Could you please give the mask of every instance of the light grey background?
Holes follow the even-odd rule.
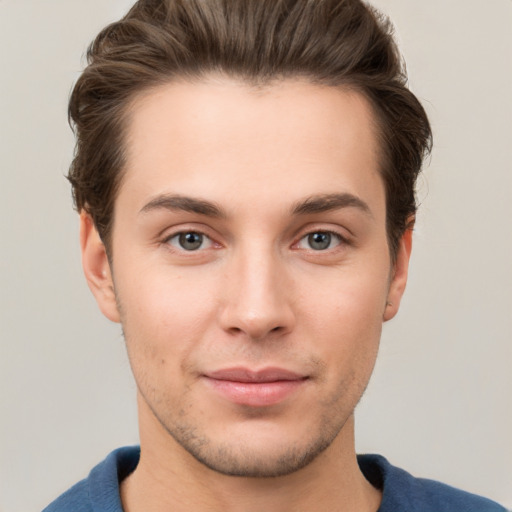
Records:
[[[359,452],[378,452],[417,475],[431,477],[489,496],[512,508],[512,225],[512,100],[512,0],[379,0],[376,4],[392,16],[408,65],[412,88],[423,101],[431,117],[435,134],[435,150],[418,192],[422,203],[415,239],[409,288],[399,317],[386,326],[377,370],[357,414]],[[101,317],[81,275],[76,215],[71,209],[70,191],[64,176],[72,154],[73,137],[66,123],[66,104],[71,85],[78,75],[86,45],[103,26],[127,11],[130,0],[0,0],[0,233],[1,239],[0,296],[0,512],[37,511],[85,474],[114,447],[137,442],[135,396],[119,328]]]

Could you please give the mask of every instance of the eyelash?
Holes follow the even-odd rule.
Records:
[[[163,243],[171,246],[179,251],[187,252],[191,253],[196,252],[200,252],[198,251],[205,242],[209,243],[207,248],[211,248],[214,244],[213,240],[207,235],[199,230],[184,230],[172,234],[164,239]],[[200,246],[195,249],[187,249],[183,247],[182,243],[186,241],[182,238],[189,235],[196,235],[201,237],[201,241]],[[176,239],[177,243],[176,245],[171,242]],[[205,249],[204,247],[201,249]],[[181,245],[181,247],[178,246]]]
[[[347,240],[337,232],[326,230],[315,230],[307,233],[300,238],[298,242],[293,245],[299,247],[302,242],[306,240],[309,245],[309,247],[302,248],[308,251],[316,252],[320,253],[334,250],[341,245],[348,244]],[[311,238],[316,236],[320,235],[323,237],[327,237],[328,246],[324,248],[315,248],[311,246],[314,243],[321,243],[321,241],[315,241]],[[332,248],[331,243],[336,243]]]
[[[301,236],[299,240],[292,245],[292,248],[297,248],[316,253],[321,253],[330,252],[337,249],[341,245],[350,245],[349,240],[345,237],[334,231],[318,229],[310,231]],[[176,232],[165,238],[162,243],[173,248],[175,250],[186,253],[197,253],[210,248],[215,247],[216,243],[212,238],[200,230],[189,229]],[[182,238],[190,235],[195,235],[201,238],[199,247],[187,249],[181,245],[187,241]],[[310,247],[313,242],[312,237],[318,235],[327,236],[328,246],[324,248],[316,248]],[[309,247],[299,247],[303,241],[307,241],[311,245]],[[335,246],[331,247],[332,242],[335,242]],[[202,247],[206,242],[208,247]],[[177,243],[171,243],[174,239]],[[193,244],[193,240],[188,241]],[[318,243],[322,243],[319,239]]]

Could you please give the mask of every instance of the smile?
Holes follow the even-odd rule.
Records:
[[[244,368],[230,368],[209,373],[204,376],[208,385],[216,392],[233,403],[253,407],[263,407],[277,404],[283,401],[304,385],[309,377],[279,368],[269,368],[259,371],[254,371]]]

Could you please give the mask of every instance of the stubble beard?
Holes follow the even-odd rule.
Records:
[[[174,441],[197,461],[211,470],[224,475],[251,478],[271,478],[289,475],[309,465],[332,444],[351,416],[351,413],[338,414],[327,413],[318,421],[316,431],[308,430],[309,440],[290,441],[290,445],[282,442],[279,447],[271,452],[242,444],[232,444],[221,441],[217,442],[207,435],[207,427],[198,428],[186,420],[186,414],[181,410],[176,418],[161,418],[144,395],[141,393],[143,399],[155,418]]]
[[[211,470],[223,475],[250,478],[272,478],[284,476],[294,473],[309,465],[333,443],[353,414],[355,408],[365,391],[369,378],[359,387],[358,397],[346,392],[350,386],[347,382],[341,383],[335,393],[323,402],[324,414],[317,420],[315,428],[307,429],[308,440],[303,437],[298,441],[292,441],[288,444],[284,442],[270,454],[241,443],[236,445],[225,442],[217,442],[208,436],[208,425],[199,427],[187,419],[187,414],[183,408],[174,415],[170,414],[165,417],[157,411],[153,404],[158,402],[160,411],[172,411],[173,407],[169,404],[165,404],[166,400],[159,399],[157,391],[150,386],[141,386],[148,376],[140,375],[142,383],[136,378],[139,393],[153,416],[171,438],[198,462]],[[137,375],[128,349],[128,354],[133,374]],[[126,341],[125,325],[122,321],[122,334]],[[118,301],[118,307],[122,313],[121,305]],[[149,400],[147,394],[155,400]],[[355,376],[351,375],[349,381]]]

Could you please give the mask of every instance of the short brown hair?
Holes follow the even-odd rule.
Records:
[[[394,42],[390,21],[373,8],[358,0],[138,0],[125,17],[102,30],[87,52],[88,65],[74,87],[69,103],[69,116],[77,138],[75,154],[68,177],[72,185],[76,209],[85,209],[91,216],[108,250],[113,222],[114,204],[124,165],[124,135],[130,102],[141,91],[178,78],[196,80],[216,72],[260,84],[286,78],[301,78],[320,84],[349,87],[362,93],[371,103],[376,116],[382,153],[381,170],[386,192],[388,237],[391,255],[395,256],[400,238],[416,212],[415,183],[424,158],[431,148],[431,129],[424,109],[407,87],[407,79],[400,55]]]

